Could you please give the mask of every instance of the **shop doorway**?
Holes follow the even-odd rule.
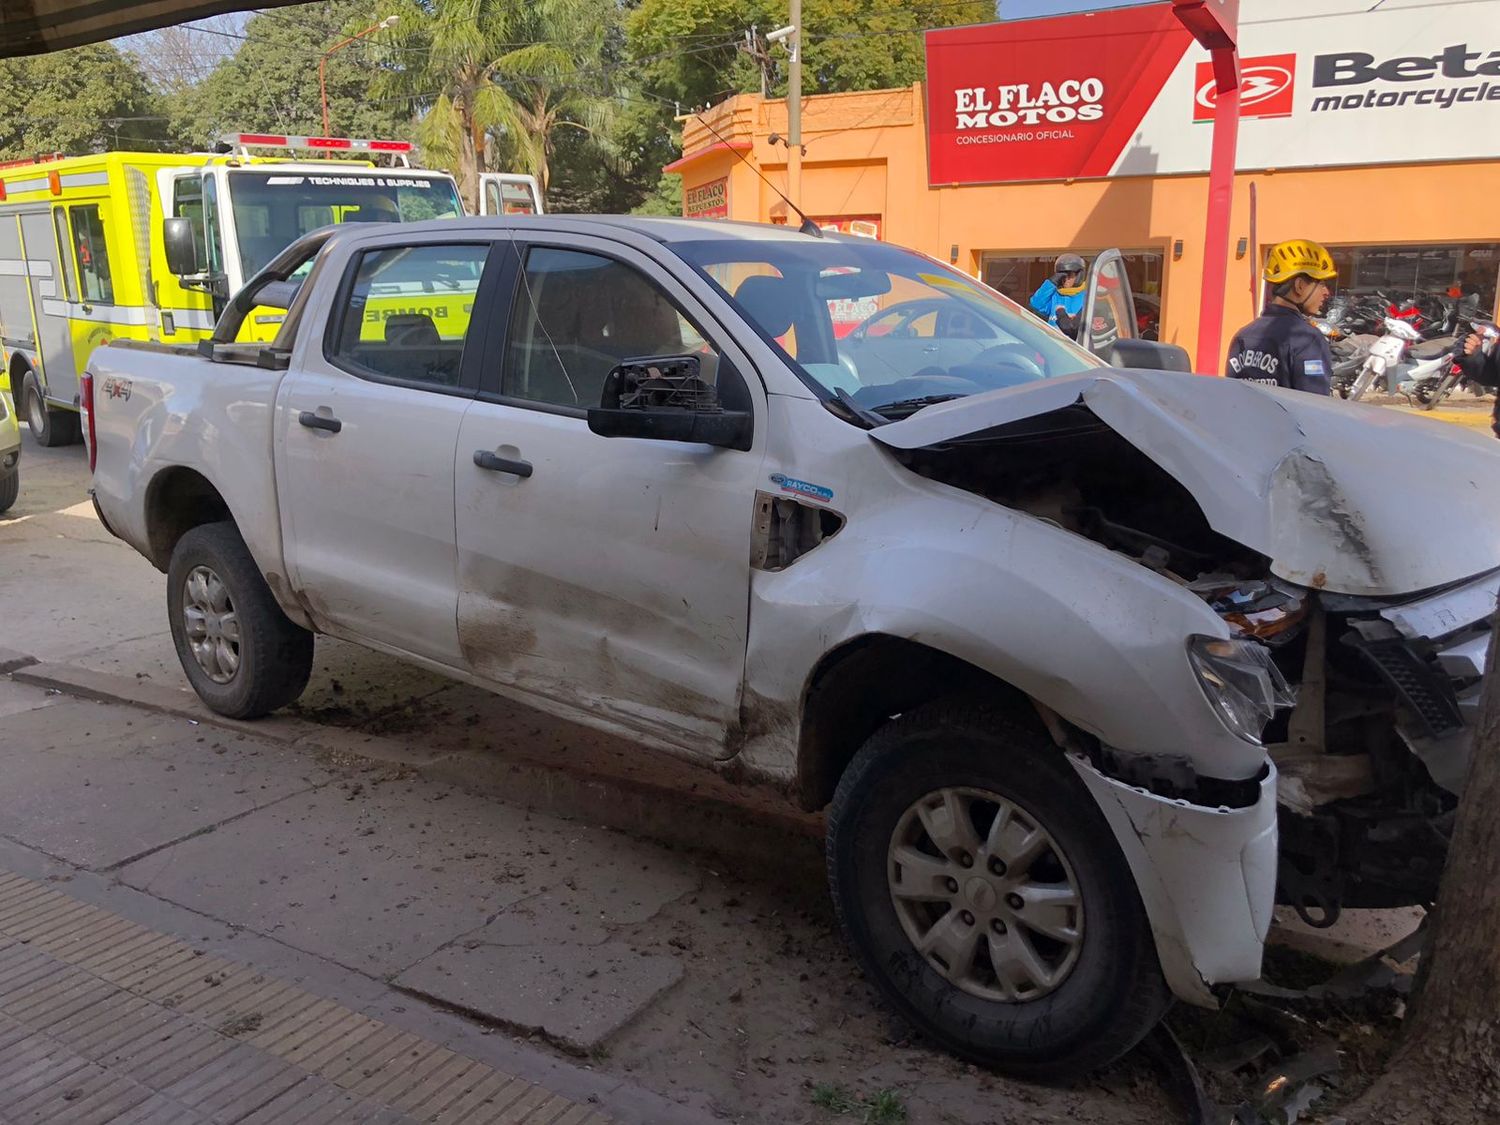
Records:
[[[1034,292],[1052,273],[1058,251],[1045,254],[1017,255],[988,252],[981,252],[981,279],[989,286],[1025,306]],[[1122,250],[1122,257],[1135,301],[1139,338],[1153,340],[1161,339],[1163,256],[1158,250]],[[1091,251],[1077,251],[1090,261],[1101,249]]]

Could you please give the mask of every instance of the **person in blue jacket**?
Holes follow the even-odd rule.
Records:
[[[1086,294],[1085,274],[1086,266],[1084,259],[1076,253],[1064,253],[1056,259],[1053,275],[1041,284],[1030,299],[1030,307],[1035,313],[1072,338],[1077,338],[1080,319],[1084,310]]]

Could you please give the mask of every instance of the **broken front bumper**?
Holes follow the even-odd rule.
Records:
[[[1069,758],[1107,819],[1132,870],[1154,934],[1163,973],[1175,996],[1201,1006],[1217,1006],[1210,985],[1258,979],[1274,905],[1277,859],[1276,770],[1269,762],[1254,805],[1242,808],[1210,807],[1158,796],[1105,775],[1083,758]]]

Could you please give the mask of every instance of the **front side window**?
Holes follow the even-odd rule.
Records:
[[[70,217],[73,230],[74,256],[76,262],[80,296],[83,301],[114,304],[114,289],[100,208],[96,204],[70,207]]]
[[[220,210],[217,181],[211,177],[205,177],[202,182],[202,209],[204,230],[206,241],[206,260],[209,273],[216,275],[224,273],[222,242],[220,232]],[[247,271],[246,276],[247,280],[256,271]]]
[[[599,406],[604,380],[612,368],[625,359],[694,353],[699,356],[703,381],[713,384],[717,381],[718,355],[692,321],[659,289],[634,267],[601,255],[550,247],[535,247],[528,252],[515,300],[502,379],[502,394],[509,397],[580,409]]]
[[[192,227],[197,245],[201,246],[205,245],[202,180],[197,176],[178,176],[173,183],[173,196],[172,213],[174,217],[189,219]]]
[[[1098,269],[1097,292],[1092,322],[1084,327],[1087,347],[1097,354],[1101,354],[1122,336],[1129,338],[1136,336],[1138,326],[1132,323],[1129,294],[1129,282],[1119,260],[1111,260],[1103,263]]]
[[[337,316],[338,328],[330,360],[360,376],[453,389],[460,385],[463,353],[469,336],[473,307],[488,252],[488,246],[438,244],[380,248],[359,255],[344,309]]]
[[[672,248],[711,281],[808,382],[831,396],[848,395],[860,406],[891,417],[903,416],[930,403],[1087,370],[1102,363],[1004,297],[933,260],[893,246],[866,240],[777,235],[768,237],[676,242]]]

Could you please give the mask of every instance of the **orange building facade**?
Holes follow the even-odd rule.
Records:
[[[941,185],[930,182],[929,153],[937,141],[928,117],[951,112],[951,106],[930,107],[923,83],[908,88],[804,97],[801,209],[817,222],[914,248],[949,263],[1022,301],[1051,270],[1051,261],[1063,249],[1088,253],[1116,246],[1126,253],[1142,320],[1155,318],[1160,338],[1196,352],[1209,177],[1203,172],[1136,173],[1153,116],[1107,177]],[[1317,127],[1342,129],[1337,157],[1370,152],[1370,163],[1304,166],[1320,152],[1289,150],[1286,168],[1271,164],[1285,134],[1295,138],[1299,120],[1264,122],[1270,143],[1250,131],[1250,155],[1260,166],[1237,175],[1225,313],[1226,336],[1259,311],[1258,265],[1267,246],[1290,237],[1311,237],[1331,246],[1345,286],[1402,295],[1477,293],[1485,310],[1495,311],[1500,247],[1500,100],[1483,101],[1500,83],[1484,71],[1491,61],[1500,73],[1500,33],[1490,54],[1471,46],[1450,85],[1479,95],[1478,119],[1495,126],[1458,142],[1473,158],[1400,162],[1411,121],[1404,102],[1383,115],[1373,112],[1379,93],[1334,89],[1338,97],[1368,97],[1373,111],[1335,114],[1341,104],[1318,102]],[[666,170],[682,175],[685,215],[786,223],[789,208],[763,178],[787,190],[786,102],[742,94],[684,121],[683,156]],[[1343,71],[1322,55],[1303,64],[1300,83],[1362,77],[1357,60]],[[1207,126],[1194,123],[1190,110],[1181,125],[1167,117],[1166,164],[1172,163],[1172,144],[1205,143]],[[1438,43],[1428,70],[1442,83],[1447,65]],[[1310,106],[1322,91],[1298,87]],[[983,156],[995,167],[995,144]]]

